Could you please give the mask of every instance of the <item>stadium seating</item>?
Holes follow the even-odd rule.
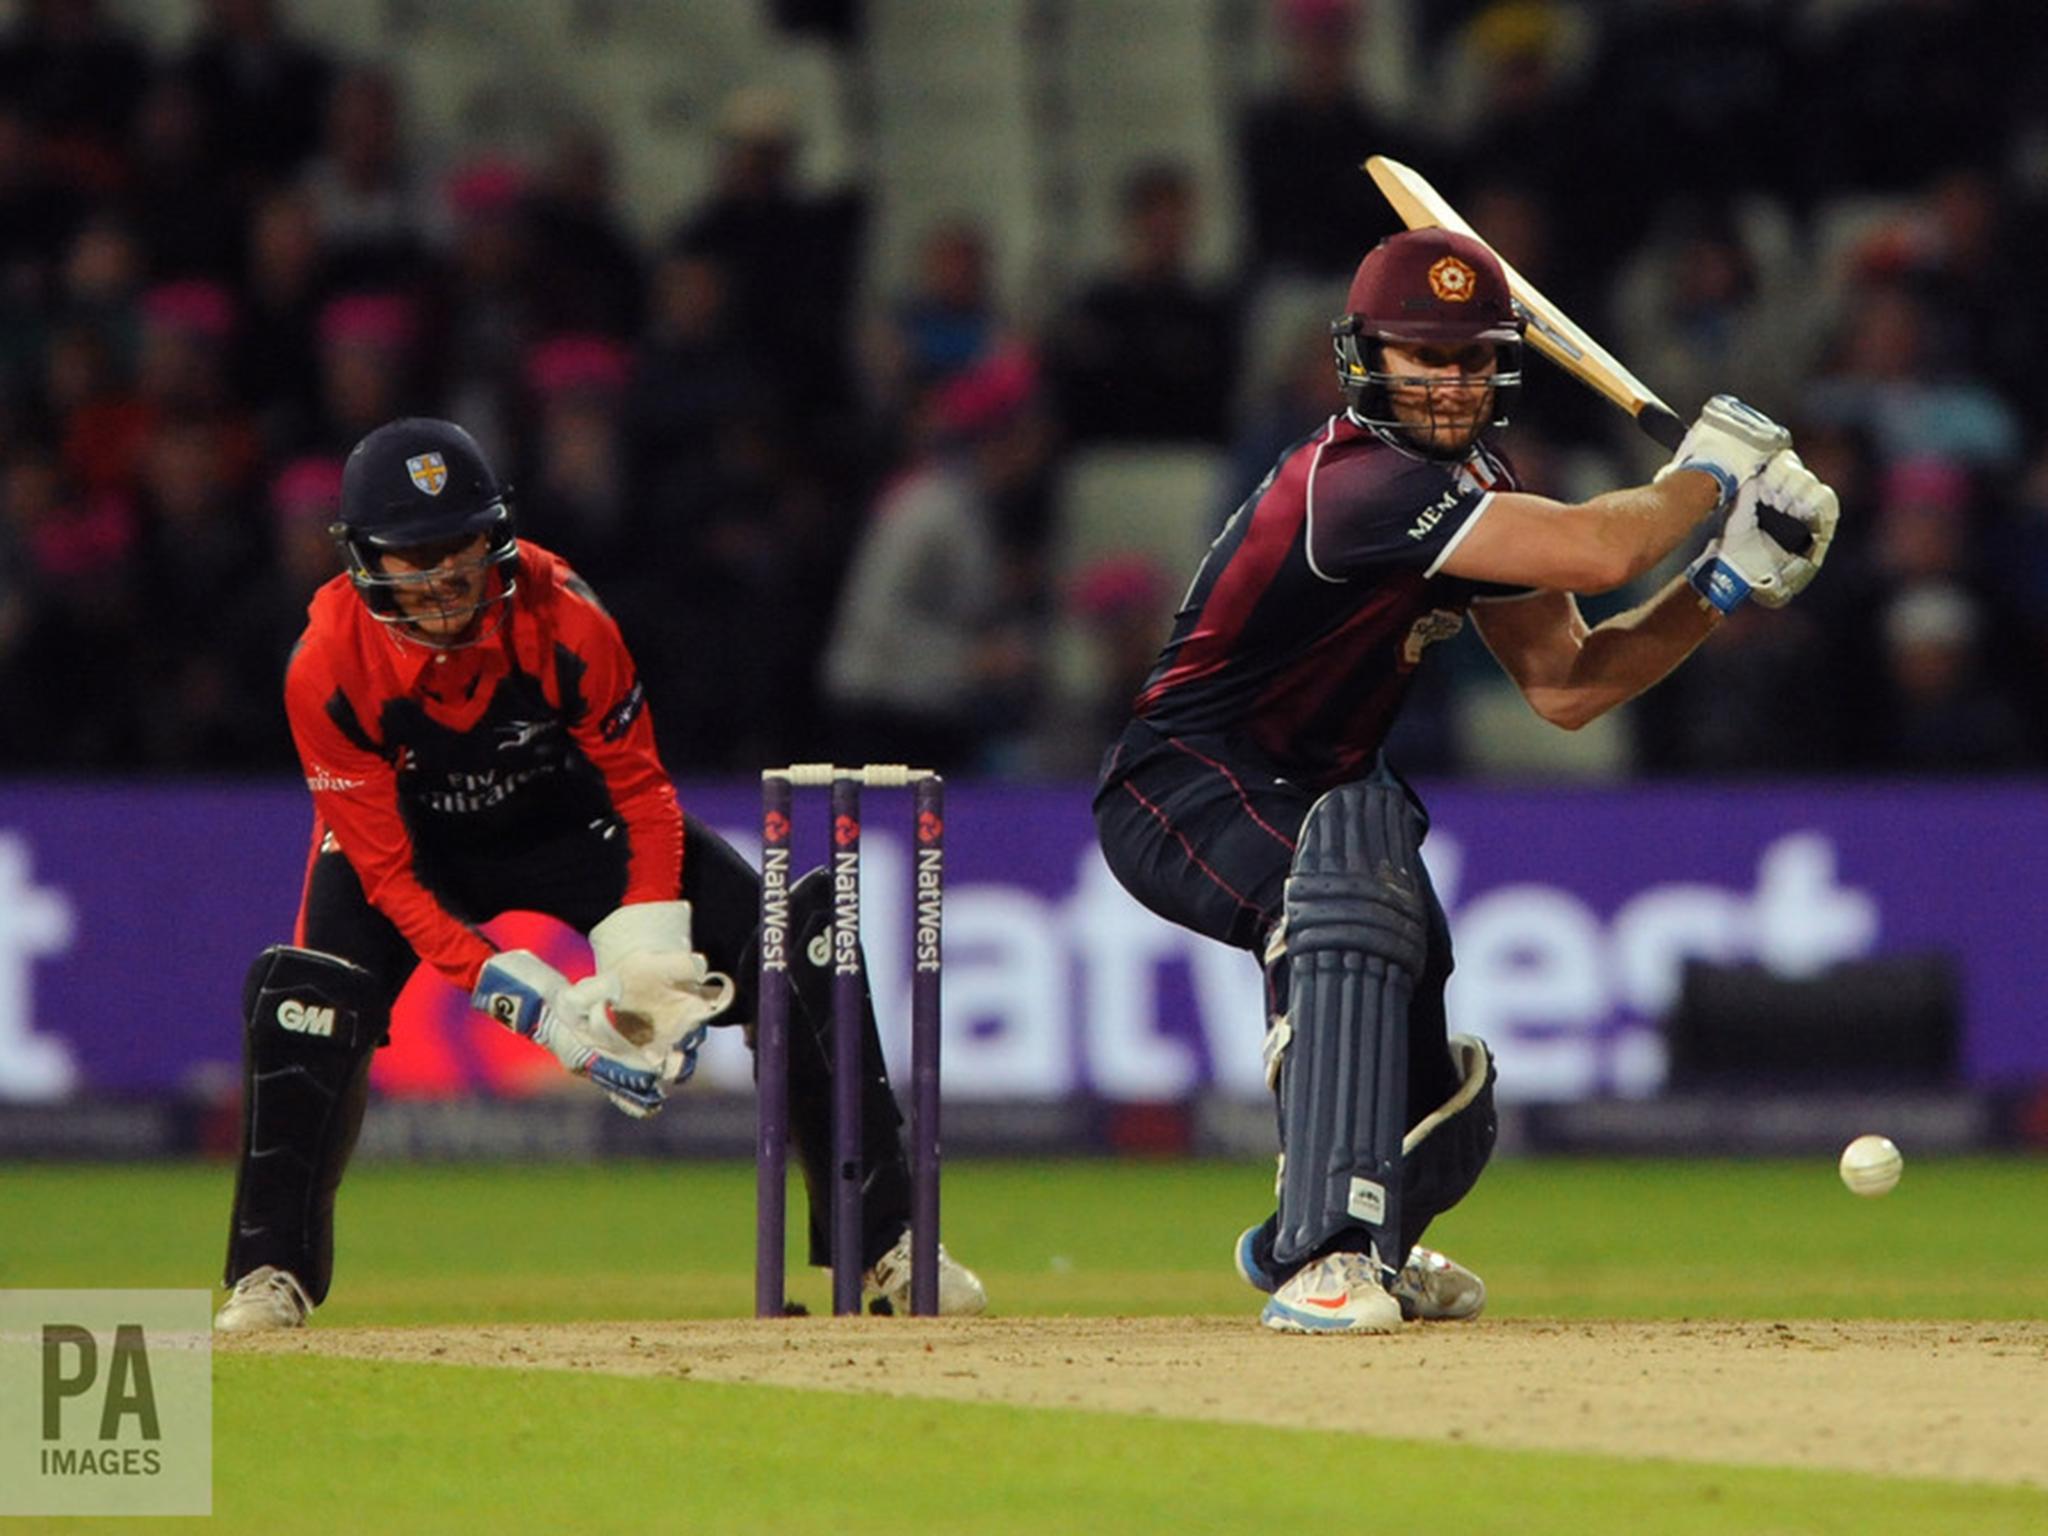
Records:
[[[1223,8],[1212,0],[1122,0],[1116,5],[1067,7],[1055,66],[1063,104],[1057,142],[1047,146],[1063,177],[1072,212],[1062,244],[1077,274],[1107,265],[1116,256],[1119,192],[1131,172],[1144,163],[1168,161],[1188,171],[1198,188],[1200,217],[1195,246],[1196,266],[1207,271],[1222,271],[1236,254],[1240,211],[1232,179],[1232,80],[1224,53]]]
[[[1148,558],[1160,568],[1177,597],[1222,523],[1226,458],[1207,447],[1106,446],[1077,451],[1065,463],[1057,496],[1054,539],[1055,580],[1103,560],[1130,555]]]
[[[1030,51],[1022,47],[1028,11],[1022,0],[977,0],[972,4],[935,8],[908,0],[874,0],[868,8],[868,93],[872,117],[873,179],[880,195],[869,268],[881,293],[900,291],[912,269],[918,243],[931,223],[965,215],[990,235],[998,290],[1015,305],[1032,278],[1039,223]]]

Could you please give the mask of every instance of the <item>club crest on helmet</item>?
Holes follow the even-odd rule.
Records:
[[[1440,300],[1451,303],[1469,303],[1473,297],[1478,277],[1472,268],[1456,256],[1448,255],[1439,259],[1429,268],[1427,276],[1432,293]]]
[[[438,496],[446,484],[447,470],[442,455],[436,451],[406,459],[406,468],[414,484],[427,495]]]
[[[348,577],[371,613],[401,639],[445,650],[477,644],[497,632],[516,587],[518,556],[508,489],[499,481],[474,438],[453,422],[407,417],[378,428],[358,443],[345,462],[339,516],[330,531],[339,545]],[[449,591],[448,579],[465,579],[460,564],[448,571],[386,569],[386,557],[429,546],[456,546],[481,537],[480,551],[469,563],[469,574],[484,577],[480,590],[451,599],[451,604],[436,613],[422,594]]]

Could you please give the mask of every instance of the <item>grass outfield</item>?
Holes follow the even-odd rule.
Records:
[[[2048,1496],[2027,1489],[1429,1444],[1155,1417],[877,1398],[708,1382],[243,1355],[216,1360],[216,1527],[232,1530],[971,1532],[1242,1530],[1290,1521],[1525,1533],[2030,1532],[2048,1531]],[[1858,1201],[1821,1160],[1795,1163],[1503,1162],[1431,1236],[1488,1276],[1492,1314],[1501,1317],[2025,1319],[2048,1318],[2048,1166],[2039,1161],[1916,1161],[1893,1197]],[[342,1196],[337,1286],[323,1326],[742,1316],[751,1305],[752,1164],[669,1167],[637,1163],[604,1168],[360,1167]],[[964,1163],[947,1170],[947,1244],[982,1272],[1005,1315],[1255,1314],[1254,1298],[1229,1269],[1229,1241],[1270,1195],[1270,1164]],[[0,1165],[0,1287],[194,1286],[217,1273],[233,1171],[217,1165],[135,1169]],[[792,1293],[823,1311],[824,1277],[796,1269]]]

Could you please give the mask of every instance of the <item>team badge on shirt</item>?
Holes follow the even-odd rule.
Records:
[[[1403,663],[1410,667],[1417,666],[1427,646],[1452,638],[1462,631],[1464,621],[1463,616],[1454,610],[1436,609],[1416,619],[1406,635],[1403,646]]]
[[[445,486],[447,473],[443,457],[438,451],[408,458],[406,464],[411,479],[420,490],[431,496],[437,496]]]

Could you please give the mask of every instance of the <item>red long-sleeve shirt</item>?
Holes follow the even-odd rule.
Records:
[[[449,911],[415,867],[419,847],[479,846],[586,825],[593,810],[616,817],[628,840],[627,886],[621,903],[675,899],[680,888],[684,822],[671,783],[659,759],[633,662],[612,619],[560,557],[522,539],[516,591],[498,633],[467,649],[443,651],[408,642],[370,614],[346,577],[336,577],[317,592],[285,682],[286,712],[315,807],[314,848],[331,836],[359,877],[368,900],[392,921],[421,958],[465,990],[494,948],[474,927]]]

